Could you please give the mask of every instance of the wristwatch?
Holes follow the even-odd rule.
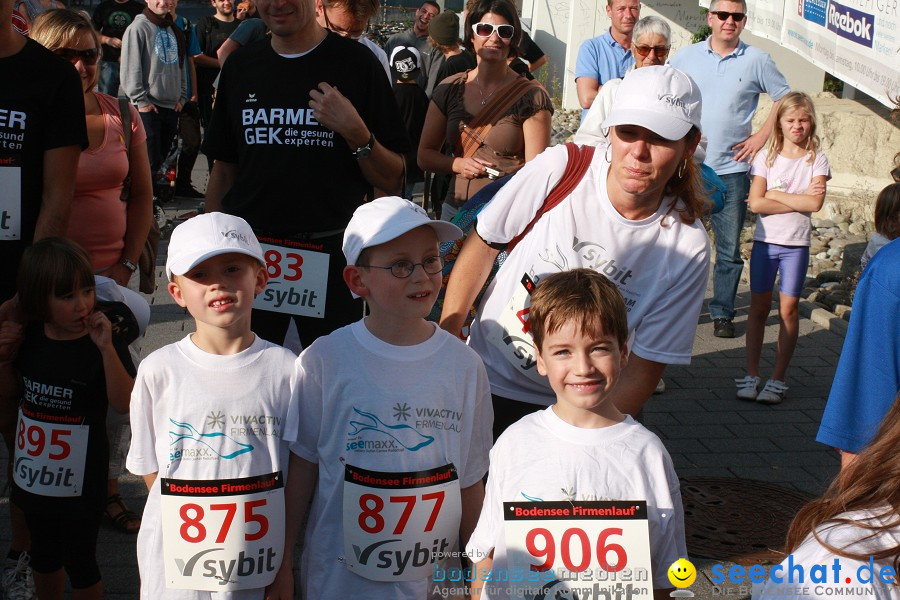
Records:
[[[126,258],[124,258],[119,262],[131,272],[134,273],[139,267],[133,262]]]
[[[371,154],[372,150],[375,140],[374,134],[370,132],[370,136],[367,142],[364,146],[357,148],[353,153],[353,155],[358,161],[367,157]]]

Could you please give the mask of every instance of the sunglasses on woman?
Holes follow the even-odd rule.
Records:
[[[721,21],[727,21],[729,17],[733,17],[735,22],[740,22],[745,18],[746,14],[741,12],[714,11],[711,11],[711,14],[713,14]]]
[[[515,28],[511,25],[508,24],[496,25],[484,22],[480,22],[472,25],[473,32],[479,37],[484,38],[489,38],[495,31],[499,38],[505,40],[511,40],[515,32]]]
[[[670,48],[669,46],[657,46],[635,45],[633,47],[637,53],[639,55],[643,58],[648,56],[652,49],[655,53],[656,57],[663,60],[668,55]]]
[[[99,51],[95,48],[83,50],[80,50],[68,48],[60,48],[54,51],[54,54],[74,64],[80,60],[86,65],[95,65],[99,59]]]

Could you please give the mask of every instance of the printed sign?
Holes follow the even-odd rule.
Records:
[[[510,598],[529,600],[536,598],[573,597],[585,598],[624,597],[638,599],[652,599],[653,591],[646,501],[558,501],[554,502],[504,502],[504,519],[509,571]]]
[[[265,264],[269,279],[266,287],[254,301],[253,308],[275,312],[294,314],[309,317],[324,318],[326,301],[329,262],[330,256],[326,253],[318,252],[302,248],[303,243],[290,240],[278,240],[278,245],[261,242],[264,238],[260,238]]]
[[[222,480],[184,480],[164,478],[160,480],[164,560],[166,581],[169,588],[211,591],[231,591],[266,587],[273,581],[282,561],[285,535],[283,477],[281,472],[253,477]]]
[[[492,327],[489,339],[502,353],[505,358],[522,374],[533,381],[546,385],[546,379],[537,372],[537,355],[530,329],[529,316],[531,294],[535,287],[535,283],[528,274],[523,274],[519,284],[515,289],[508,303],[497,318],[496,327]]]
[[[62,497],[82,496],[89,431],[89,426],[72,424],[73,416],[57,416],[33,413],[28,417],[20,408],[16,436],[13,476],[16,483],[21,489],[41,496]],[[73,418],[79,422],[80,417]]]
[[[455,467],[449,464],[442,467],[420,472],[374,472],[346,465],[343,499],[344,549],[347,567],[360,576],[377,581],[404,581],[427,580],[432,573],[432,564],[453,548],[457,541],[461,514],[461,501],[458,477]]]
[[[17,166],[4,166],[3,157],[0,153],[0,240],[21,240],[21,168]],[[4,142],[0,141],[0,149]]]

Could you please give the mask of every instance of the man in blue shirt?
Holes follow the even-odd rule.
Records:
[[[791,90],[769,54],[741,42],[740,35],[746,23],[746,3],[742,0],[713,0],[706,18],[713,32],[707,40],[687,47],[681,51],[670,61],[671,65],[689,74],[700,88],[703,98],[702,130],[708,140],[706,162],[723,180],[727,189],[724,208],[711,217],[715,237],[716,253],[713,296],[709,304],[710,315],[714,322],[714,336],[729,338],[734,337],[734,301],[743,266],[740,250],[740,234],[743,226],[750,183],[748,172],[754,156],[765,144],[772,129],[780,100]],[[758,133],[752,134],[752,119],[761,93],[767,93],[775,102],[766,121]]]
[[[640,16],[640,2],[636,0],[607,0],[606,11],[612,25],[606,34],[586,40],[580,47],[576,64],[576,88],[579,102],[583,110],[582,115],[583,119],[602,85],[610,80],[624,77],[625,73],[635,62],[630,50],[632,41],[632,31]]]

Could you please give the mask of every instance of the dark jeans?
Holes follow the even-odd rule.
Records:
[[[100,75],[98,83],[98,88],[100,92],[114,97],[118,96],[120,81],[120,66],[119,62],[109,61],[104,60],[100,62]]]
[[[743,267],[743,261],[740,250],[740,237],[746,214],[750,180],[746,172],[719,175],[727,189],[723,210],[712,215],[711,221],[715,236],[716,257],[715,261],[713,295],[709,303],[710,318],[716,319],[720,318],[733,319],[735,315],[734,303]]]
[[[151,173],[155,176],[158,172],[164,159],[168,156],[171,145],[176,135],[178,124],[178,113],[172,109],[156,106],[156,112],[139,112],[140,116],[146,132],[148,152],[151,166]]]
[[[201,137],[200,120],[200,112],[196,102],[188,102],[181,111],[179,118],[179,133],[182,143],[178,162],[176,188],[190,186],[192,182],[192,173],[200,148]]]

